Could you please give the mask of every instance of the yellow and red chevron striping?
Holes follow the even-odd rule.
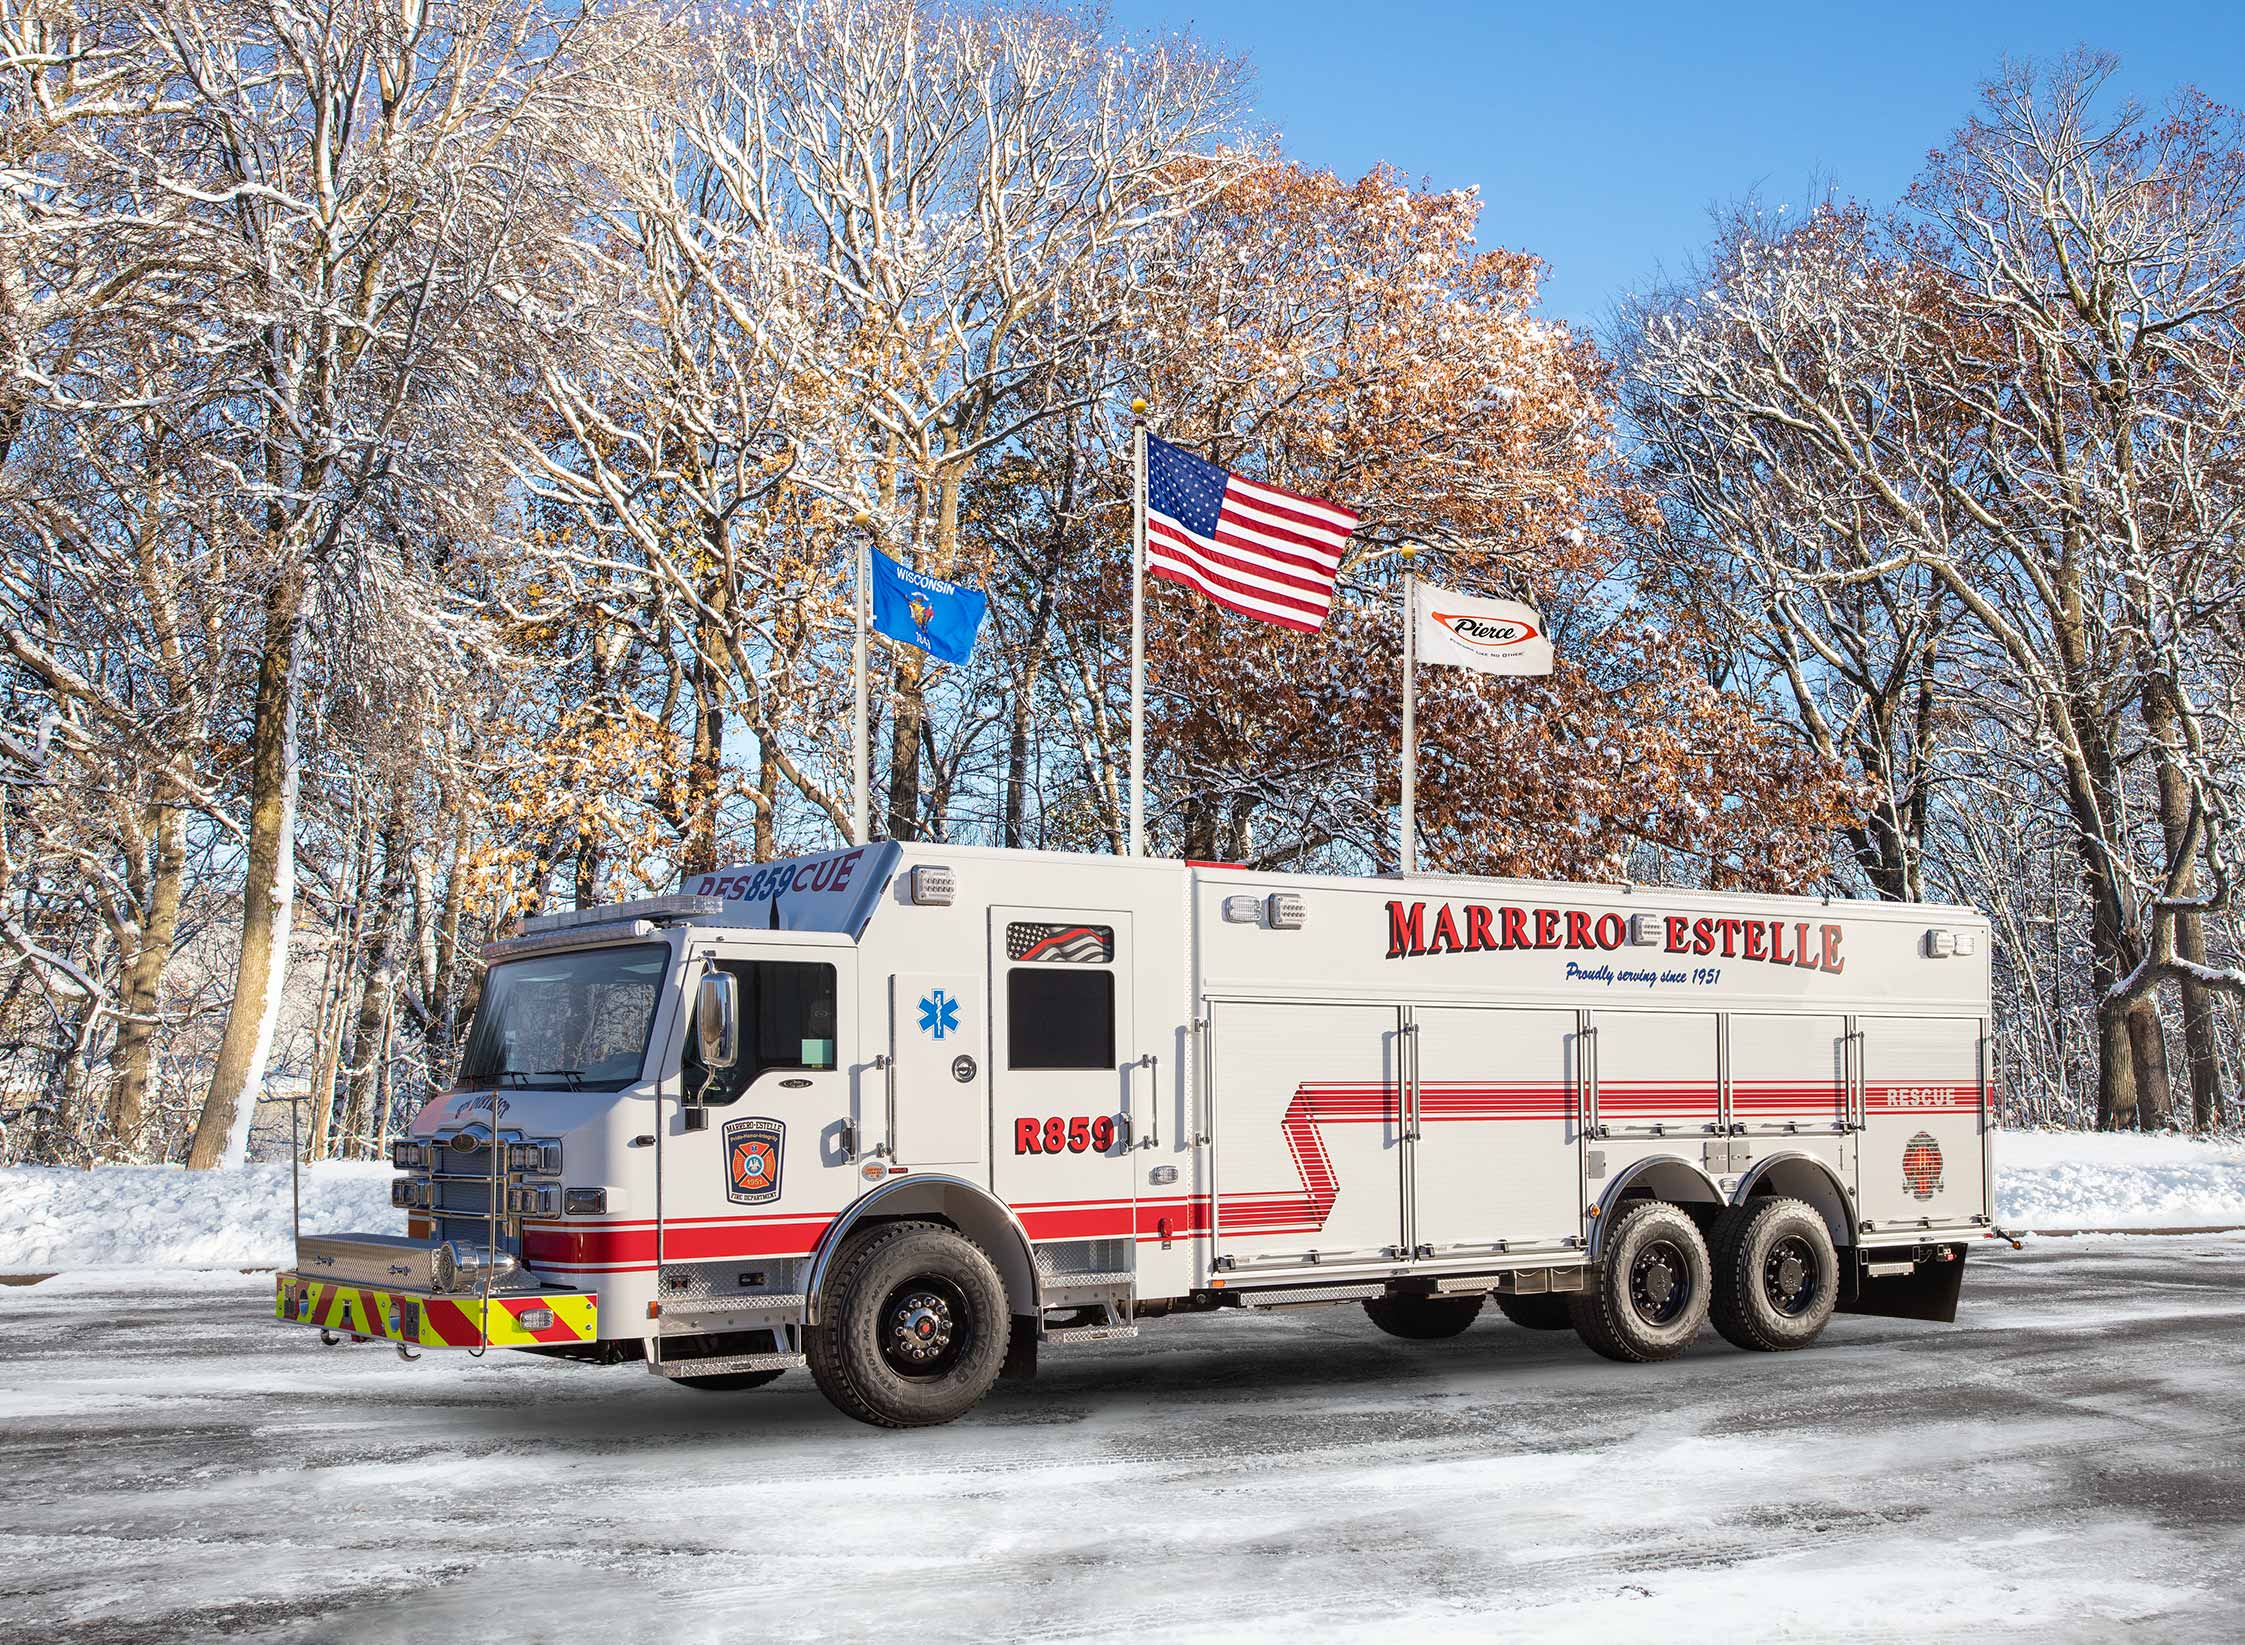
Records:
[[[405,1342],[424,1347],[520,1347],[594,1342],[598,1335],[596,1298],[583,1293],[454,1298],[383,1290],[319,1280],[285,1272],[276,1277],[275,1318],[346,1334]],[[537,1309],[551,1313],[550,1324],[535,1325],[524,1323]],[[292,1311],[292,1297],[305,1297],[303,1311]]]

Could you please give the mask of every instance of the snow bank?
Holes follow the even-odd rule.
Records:
[[[196,1173],[173,1167],[118,1166],[87,1170],[29,1167],[0,1168],[0,1273],[145,1266],[228,1268],[275,1267],[292,1260],[290,1172],[284,1163]],[[309,1166],[302,1175],[303,1223],[307,1230],[404,1233],[404,1215],[388,1203],[393,1172],[387,1164],[353,1162]]]
[[[2002,1132],[1996,1137],[1997,1219],[2005,1228],[2137,1228],[2245,1225],[2245,1141],[2166,1135],[2048,1132]]]
[[[145,1266],[253,1268],[280,1266],[291,1258],[289,1173],[284,1165],[253,1165],[239,1170],[195,1173],[168,1167],[111,1167],[88,1171],[23,1167],[0,1169],[0,1273]],[[2245,1142],[2127,1134],[2004,1132],[1996,1140],[1998,1222],[2014,1228],[2245,1226]],[[312,1231],[404,1232],[403,1214],[388,1205],[389,1166],[352,1162],[309,1167],[303,1174],[304,1226]]]

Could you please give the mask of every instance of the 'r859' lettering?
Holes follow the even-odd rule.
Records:
[[[1015,1121],[1015,1150],[1017,1155],[1095,1152],[1104,1153],[1115,1145],[1117,1125],[1114,1117],[1104,1115],[1095,1117],[1020,1117]]]

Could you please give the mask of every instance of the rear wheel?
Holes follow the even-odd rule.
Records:
[[[1401,1339],[1427,1341],[1451,1338],[1465,1331],[1479,1315],[1483,1303],[1480,1297],[1447,1298],[1406,1296],[1386,1296],[1364,1299],[1365,1313],[1383,1332]]]
[[[697,1376],[684,1376],[670,1378],[674,1385],[709,1392],[734,1392],[752,1390],[769,1384],[785,1374],[783,1369],[767,1370]]]
[[[1794,1198],[1758,1198],[1726,1213],[1716,1227],[1712,1320],[1718,1331],[1733,1344],[1750,1350],[1779,1351],[1807,1347],[1826,1328],[1837,1306],[1839,1268],[1836,1250],[1823,1218],[1809,1205]]]
[[[1516,1326],[1535,1331],[1558,1331],[1573,1328],[1568,1293],[1548,1293],[1521,1295],[1499,1292],[1493,1297],[1500,1312]]]
[[[1624,1362],[1645,1362],[1673,1357],[1689,1345],[1709,1316],[1712,1267],[1706,1245],[1693,1218],[1671,1203],[1647,1200],[1621,1211],[1606,1230],[1604,1256],[1588,1290],[1569,1299],[1572,1323],[1587,1345],[1603,1356]]]
[[[1004,1360],[1012,1323],[1002,1280],[981,1247],[952,1228],[925,1222],[899,1222],[857,1235],[841,1256],[823,1297],[821,1323],[807,1332],[806,1353],[814,1379],[827,1398],[845,1413],[878,1427],[907,1428],[948,1422],[967,1412],[987,1394]]]

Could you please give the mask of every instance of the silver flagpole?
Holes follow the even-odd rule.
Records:
[[[1146,401],[1133,400],[1133,468],[1131,669],[1130,688],[1129,855],[1144,856],[1144,651],[1144,578],[1146,530]]]
[[[1416,789],[1415,672],[1416,612],[1415,585],[1416,544],[1405,544],[1399,549],[1405,569],[1402,585],[1403,609],[1403,675],[1400,872],[1406,876],[1415,873]]]
[[[852,520],[858,529],[853,584],[854,632],[853,656],[852,771],[853,779],[852,842],[860,847],[868,843],[869,828],[868,627],[867,596],[870,571],[868,549],[873,521],[869,513],[861,511]]]

